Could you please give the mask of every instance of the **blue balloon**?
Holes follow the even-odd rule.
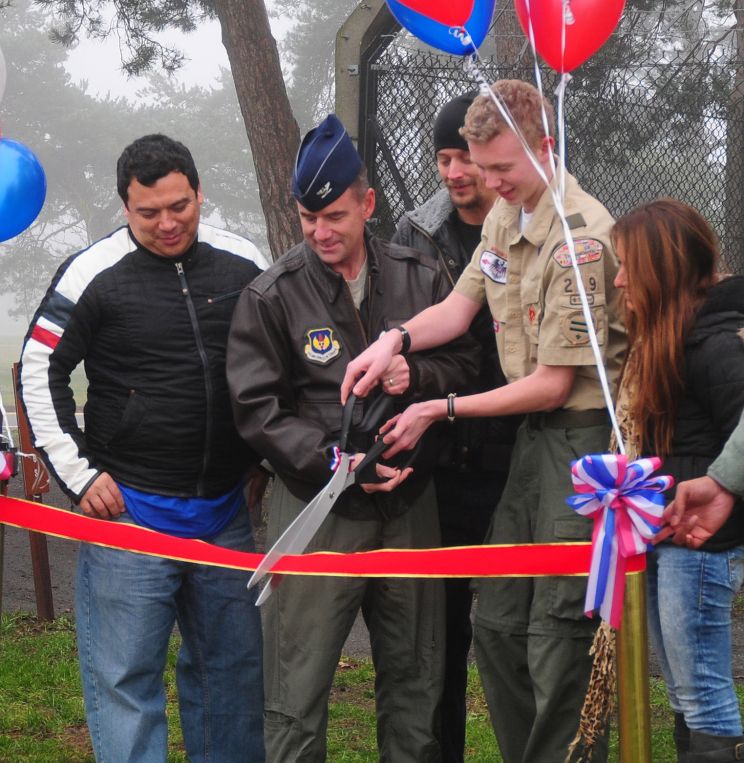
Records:
[[[475,53],[485,38],[493,16],[496,0],[387,0],[388,7],[398,22],[410,32],[427,44],[449,53],[462,56]]]
[[[46,192],[46,180],[44,171],[39,161],[32,151],[21,143],[3,137],[0,141],[0,243],[12,238],[30,226],[39,213],[44,203]]]

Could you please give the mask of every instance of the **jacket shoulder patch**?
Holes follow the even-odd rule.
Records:
[[[602,257],[604,249],[602,242],[591,238],[574,239],[574,247],[578,266],[592,262],[599,261]],[[553,259],[563,268],[567,268],[571,267],[571,259],[568,244],[564,243],[556,248],[552,255]]]

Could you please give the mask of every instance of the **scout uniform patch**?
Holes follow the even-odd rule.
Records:
[[[581,306],[581,299],[580,295],[576,294],[577,295],[571,295],[569,299],[569,304],[572,306]],[[586,294],[588,305],[594,305],[595,299],[594,294]]]
[[[319,328],[310,330],[306,332],[307,344],[305,344],[304,351],[307,358],[312,361],[324,364],[328,362],[339,355],[340,351],[340,343],[333,337],[333,329],[329,328]]]
[[[487,250],[482,253],[480,261],[480,269],[488,278],[496,283],[502,284],[506,284],[507,268],[507,261],[505,257],[499,253]]]
[[[589,343],[589,332],[583,311],[579,310],[571,312],[564,316],[561,322],[561,329],[564,336],[571,345],[583,345]],[[594,322],[596,328],[596,319]]]
[[[574,247],[578,266],[592,262],[599,261],[602,257],[604,247],[602,243],[595,239],[588,238],[574,240]],[[553,252],[553,259],[563,268],[567,268],[571,267],[571,259],[568,244],[564,243]]]

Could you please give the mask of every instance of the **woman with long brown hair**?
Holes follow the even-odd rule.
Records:
[[[738,422],[744,402],[744,277],[723,277],[718,273],[719,253],[716,235],[698,211],[674,199],[661,199],[636,208],[616,223],[612,236],[621,266],[614,284],[623,290],[630,350],[624,368],[617,408],[630,456],[659,455],[664,459],[663,471],[675,477],[676,482],[704,475]],[[648,612],[651,637],[661,665],[675,717],[675,739],[679,761],[695,763],[744,759],[744,737],[731,669],[731,609],[734,596],[744,580],[744,512],[738,511],[698,551],[661,542],[648,557]]]

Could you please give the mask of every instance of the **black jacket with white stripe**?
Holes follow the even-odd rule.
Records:
[[[247,239],[201,224],[196,242],[179,258],[159,257],[138,244],[126,226],[63,262],[33,319],[22,350],[19,390],[31,426],[34,442],[65,492],[77,502],[101,472],[108,472],[115,480],[141,490],[164,495],[216,497],[234,487],[247,469],[258,460],[234,429],[225,373],[226,342],[233,309],[244,286],[261,271],[255,262],[267,263]],[[88,383],[84,432],[77,425],[69,374],[83,360]]]

